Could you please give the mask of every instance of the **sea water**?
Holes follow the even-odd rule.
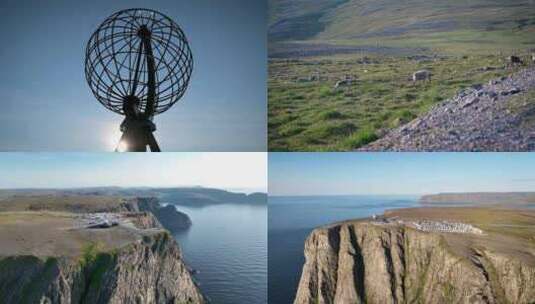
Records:
[[[267,304],[267,205],[231,204],[224,204],[201,207],[190,207],[175,205],[178,211],[186,213],[191,219],[193,224],[190,229],[174,235],[181,248],[186,264],[195,270],[194,276],[200,285],[201,290],[213,304]]]

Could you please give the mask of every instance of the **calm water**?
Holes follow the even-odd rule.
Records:
[[[194,269],[201,271],[194,275],[197,280],[204,295],[208,296],[212,304],[267,304],[267,206],[239,205],[228,204],[196,208],[176,206],[177,210],[188,214],[194,224],[188,231],[174,235],[182,249],[187,264]]]
[[[388,196],[333,196],[331,197],[270,197],[268,219],[269,230],[268,241],[269,250],[268,259],[269,270],[268,291],[270,304],[285,304],[292,303],[294,298],[304,261],[303,251],[305,239],[313,228],[338,221],[356,218],[368,217],[374,214],[381,214],[387,209],[401,208],[417,206],[417,197],[402,196],[398,197]]]

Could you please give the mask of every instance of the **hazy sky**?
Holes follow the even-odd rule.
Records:
[[[267,191],[267,153],[254,152],[246,153],[160,153],[154,154],[132,153],[11,153],[0,153],[0,188],[58,188],[108,186],[121,186],[125,187],[134,186],[159,187],[186,186],[198,186],[245,191]]]
[[[366,153],[269,153],[269,195],[323,195],[346,194],[431,194],[440,192],[515,191],[535,191],[535,153]]]
[[[195,61],[193,76],[188,91],[181,101],[167,112],[156,117],[157,131],[156,136],[163,151],[266,151],[266,1],[260,0],[185,0],[117,1],[95,0],[91,1],[55,0],[2,0],[0,4],[0,99],[0,150],[67,151],[112,151],[120,136],[119,126],[123,117],[107,110],[96,101],[86,83],[84,72],[84,51],[91,34],[106,17],[121,9],[139,7],[155,9],[171,17],[182,27],[190,42]]]

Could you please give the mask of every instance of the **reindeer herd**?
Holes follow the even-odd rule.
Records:
[[[357,83],[358,79],[358,75],[353,75],[347,74],[340,78],[334,79],[335,83],[333,87],[334,91],[341,89],[345,87],[350,87]],[[433,75],[431,71],[426,69],[422,69],[412,73],[411,77],[407,80],[413,83],[426,82],[431,81]],[[528,57],[523,61],[521,57],[513,55],[506,57],[506,66],[512,66],[525,65],[527,61],[532,63],[530,64],[535,64],[535,52]],[[298,82],[303,82],[324,81],[329,80],[330,77],[326,77],[322,76],[318,71],[310,75],[311,76],[307,78],[300,78]]]

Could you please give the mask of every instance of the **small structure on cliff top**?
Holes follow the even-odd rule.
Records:
[[[421,221],[413,222],[412,225],[414,225],[416,229],[423,231],[430,232],[437,232],[458,233],[484,234],[482,230],[473,226],[469,224],[464,223],[441,221],[432,221],[425,220]]]
[[[146,152],[148,146],[153,153],[161,151],[153,134],[156,129],[153,119],[155,115],[163,113],[173,106],[184,94],[189,83],[193,67],[193,57],[186,36],[177,24],[170,18],[156,11],[147,9],[128,9],[117,12],[106,19],[92,35],[86,47],[85,70],[86,79],[94,95],[100,103],[110,110],[126,117],[121,125],[122,136],[116,151]]]
[[[460,233],[483,234],[482,230],[469,224],[456,222],[440,221],[423,220],[415,221],[405,221],[396,217],[389,218],[382,216],[375,216],[374,214],[372,223],[376,225],[406,225],[414,228],[421,231],[428,232]]]

